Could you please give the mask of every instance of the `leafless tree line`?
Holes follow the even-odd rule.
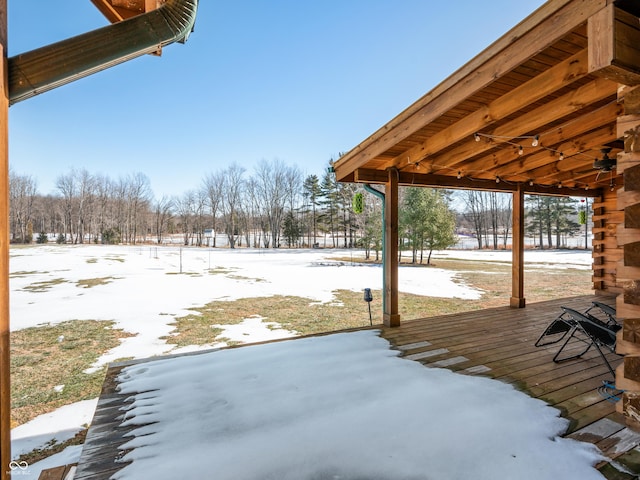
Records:
[[[583,231],[588,232],[589,204],[588,200],[569,197],[525,195],[525,231],[534,241],[534,245],[540,248],[561,248],[567,246],[567,239]],[[511,236],[512,216],[512,195],[508,193],[476,191],[464,191],[461,195],[465,205],[465,211],[458,216],[458,228],[475,236],[478,248],[507,248]],[[585,239],[585,249],[589,245]]]
[[[304,177],[299,169],[278,160],[269,161],[263,160],[250,175],[242,166],[235,164],[205,175],[200,185],[175,197],[154,198],[148,177],[142,173],[135,173],[115,180],[105,176],[92,174],[85,169],[73,170],[59,176],[56,181],[56,194],[43,196],[38,193],[36,179],[30,175],[10,174],[11,229],[12,241],[18,243],[56,240],[61,243],[125,243],[152,242],[163,243],[170,237],[180,236],[185,245],[216,245],[216,240],[221,233],[230,247],[245,246],[269,248],[318,244],[318,235],[329,236],[332,246],[354,246],[358,226],[351,208],[354,187],[338,184],[331,172],[321,179],[314,175]],[[344,245],[339,245],[339,238],[344,238]]]
[[[315,175],[304,176],[298,168],[277,160],[259,162],[252,172],[237,164],[206,174],[199,185],[178,196],[155,198],[148,177],[141,172],[114,179],[82,170],[72,170],[57,177],[55,195],[39,195],[34,177],[10,172],[11,241],[17,243],[56,241],[63,243],[164,243],[177,237],[185,245],[213,245],[223,237],[229,247],[277,248],[281,246],[363,247],[367,251],[381,248],[380,201],[357,185],[338,183],[329,169],[321,178]],[[457,219],[457,229],[475,236],[478,248],[507,248],[511,233],[512,215],[511,195],[496,192],[464,191],[458,195],[464,206]],[[534,198],[527,201],[528,232],[537,237],[541,246],[544,235],[550,248],[552,233],[556,238],[556,245],[561,246],[561,239],[577,231],[575,199]],[[352,202],[356,193],[361,193],[367,198],[361,215],[354,213]]]
[[[44,235],[54,234],[60,242],[79,243],[96,242],[108,239],[133,243],[145,238],[152,230],[152,194],[148,178],[140,172],[115,180],[99,175],[93,175],[84,169],[71,171],[58,177],[55,184],[60,195],[38,195],[36,179],[29,175],[20,175],[10,171],[10,199],[11,213],[10,220],[11,238],[13,242],[31,243],[34,233]]]

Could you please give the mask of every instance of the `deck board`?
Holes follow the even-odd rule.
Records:
[[[541,332],[560,312],[561,304],[584,312],[595,298],[614,306],[615,298],[590,295],[530,304],[524,310],[505,307],[406,321],[399,327],[391,328],[381,327],[381,333],[403,357],[412,358],[430,368],[446,368],[469,375],[478,375],[503,381],[558,408],[569,421],[567,436],[596,444],[612,457],[635,458],[632,451],[640,444],[640,435],[626,427],[623,417],[615,412],[615,405],[603,397],[597,390],[604,380],[611,380],[610,373],[594,348],[582,358],[555,364],[552,359],[560,345],[552,345],[538,348],[533,345]],[[115,378],[123,366],[114,365],[109,369],[94,419],[89,431],[74,480],[105,480],[125,465],[116,461],[124,453],[119,449],[126,441],[127,430],[120,426],[122,399],[116,392]],[[614,354],[607,354],[614,369],[623,359]],[[601,472],[613,468],[607,463],[603,463]]]
[[[588,295],[531,304],[522,310],[505,307],[406,321],[400,327],[383,329],[382,335],[401,351],[403,357],[413,358],[428,367],[445,368],[467,374],[475,374],[500,380],[512,384],[532,396],[540,399],[559,409],[570,422],[566,435],[578,439],[596,444],[611,459],[626,455],[640,445],[640,434],[626,427],[624,418],[615,412],[615,404],[604,398],[597,390],[604,382],[612,380],[611,374],[594,347],[581,358],[558,363],[552,360],[561,343],[538,347],[534,345],[543,329],[562,312],[559,306],[567,306],[580,311],[587,310],[594,298],[615,307],[615,298]],[[608,352],[606,356],[614,368],[622,362],[622,357]],[[584,344],[571,342],[566,351],[578,353]],[[461,358],[466,361],[447,364],[447,360]],[[603,471],[613,468],[604,462]]]

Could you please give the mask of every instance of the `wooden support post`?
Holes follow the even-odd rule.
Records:
[[[399,171],[395,168],[388,169],[388,179],[386,183],[385,202],[385,216],[384,220],[385,236],[385,288],[385,310],[383,313],[383,321],[385,326],[395,327],[400,325],[400,317],[398,309],[398,242],[399,238],[398,215],[398,205]]]
[[[524,293],[524,237],[525,227],[524,188],[522,184],[518,184],[517,190],[513,194],[513,218],[512,265],[512,295],[510,301],[510,308],[524,308],[526,304]]]
[[[10,379],[10,339],[9,302],[9,172],[8,149],[8,110],[9,106],[8,95],[7,50],[7,0],[0,0],[0,47],[1,51],[0,76],[0,479],[5,480],[11,478],[9,466],[11,459],[10,436],[11,420]]]

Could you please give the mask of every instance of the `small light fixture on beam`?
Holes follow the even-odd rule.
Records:
[[[539,135],[535,135],[533,138],[532,145],[532,147],[537,147],[539,144]]]
[[[475,133],[474,136],[474,138],[476,142],[480,142],[481,139],[479,134],[477,133]]]
[[[529,186],[533,187],[534,185],[534,181],[532,180],[529,181]]]
[[[497,184],[500,183],[501,180],[499,176],[497,176],[495,181],[496,181]]]
[[[560,152],[559,157],[559,161],[563,161],[564,160],[564,156],[563,152]]]
[[[457,175],[457,179],[461,179],[462,175],[462,172],[460,171],[458,171]]]
[[[522,156],[524,152],[524,150],[522,146],[523,145],[519,145],[518,151],[518,155]]]

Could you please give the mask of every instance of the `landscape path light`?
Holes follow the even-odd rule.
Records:
[[[370,288],[365,288],[364,291],[364,301],[367,302],[368,306],[370,321],[370,325],[373,325],[372,324],[371,303],[373,299],[372,292]]]

